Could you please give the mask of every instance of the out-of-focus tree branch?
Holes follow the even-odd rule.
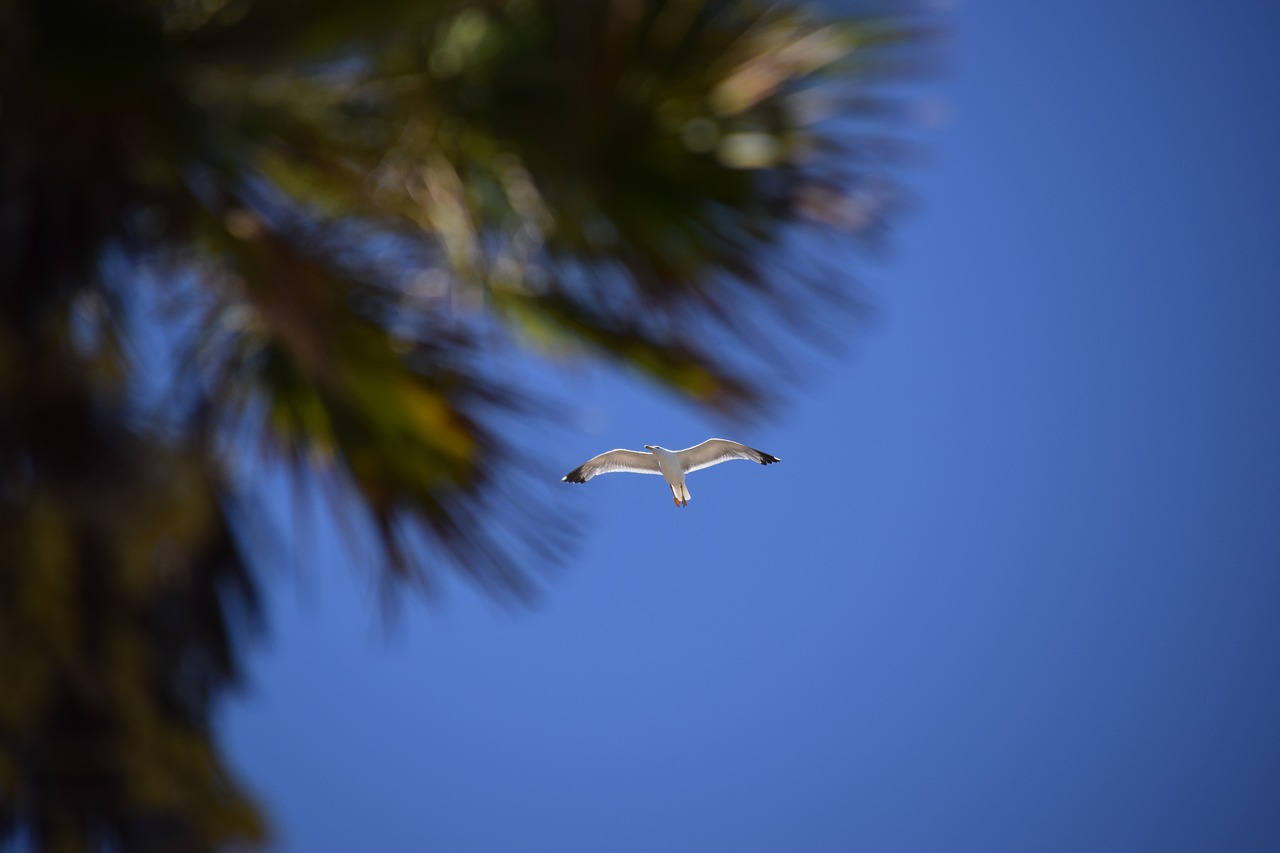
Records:
[[[800,331],[848,288],[824,273],[781,277],[772,264],[795,229],[871,237],[896,206],[896,185],[878,158],[894,127],[877,85],[921,57],[929,23],[898,2],[841,14],[744,0],[435,2],[415,0],[11,0],[0,5],[0,680],[0,836],[21,827],[40,848],[202,849],[264,835],[260,817],[220,763],[209,717],[214,701],[237,681],[237,642],[257,611],[244,492],[235,458],[246,438],[295,470],[319,471],[371,519],[389,581],[430,584],[430,566],[455,568],[494,596],[527,598],[534,589],[492,507],[498,476],[516,464],[494,421],[532,410],[538,400],[490,367],[493,346],[620,363],[675,393],[728,414],[746,414],[768,400],[764,384],[718,342]],[[152,394],[156,369],[137,353],[164,351],[169,388]]]

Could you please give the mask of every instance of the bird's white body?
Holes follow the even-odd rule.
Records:
[[[686,471],[677,453],[655,445],[644,445],[655,458],[660,472],[664,479],[671,488],[675,499],[683,504],[687,504],[690,496],[686,483]]]
[[[686,506],[691,496],[686,484],[686,477],[688,473],[733,459],[744,459],[766,465],[778,462],[779,458],[739,443],[723,439],[713,438],[686,449],[674,451],[655,445],[645,445],[646,452],[618,449],[595,456],[561,479],[566,482],[583,483],[602,473],[627,472],[661,475],[671,488],[676,506]]]

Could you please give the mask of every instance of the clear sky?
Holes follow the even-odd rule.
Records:
[[[946,100],[952,120],[928,137],[929,160],[908,175],[920,205],[895,233],[889,260],[860,269],[879,311],[843,358],[823,361],[811,382],[775,420],[730,430],[638,385],[595,374],[563,380],[580,397],[579,428],[540,448],[551,480],[603,449],[656,443],[678,448],[723,433],[783,458],[775,467],[732,463],[692,476],[690,508],[678,511],[658,478],[618,475],[549,493],[584,527],[580,547],[534,609],[509,614],[458,587],[437,607],[407,606],[389,640],[376,627],[377,597],[336,559],[319,559],[301,583],[282,576],[271,584],[271,639],[251,657],[252,690],[224,711],[222,733],[237,766],[270,811],[281,851],[1280,850],[1280,3],[973,0],[955,8],[946,76],[921,88]]]

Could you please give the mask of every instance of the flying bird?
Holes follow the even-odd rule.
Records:
[[[563,477],[562,482],[584,483],[597,475],[618,472],[661,474],[670,487],[677,507],[686,506],[691,496],[685,482],[688,473],[735,459],[751,460],[764,465],[780,462],[779,458],[734,441],[717,438],[711,438],[697,445],[682,450],[674,451],[655,445],[644,445],[646,452],[623,449],[616,449],[597,455]]]

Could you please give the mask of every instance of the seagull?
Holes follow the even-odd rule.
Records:
[[[616,449],[597,455],[564,476],[561,481],[572,483],[584,483],[601,473],[628,472],[662,475],[672,490],[676,507],[686,506],[691,496],[685,482],[688,473],[735,459],[751,460],[764,465],[780,462],[779,458],[739,443],[725,439],[711,438],[697,445],[682,450],[674,451],[655,445],[644,445],[646,452],[623,449]]]

